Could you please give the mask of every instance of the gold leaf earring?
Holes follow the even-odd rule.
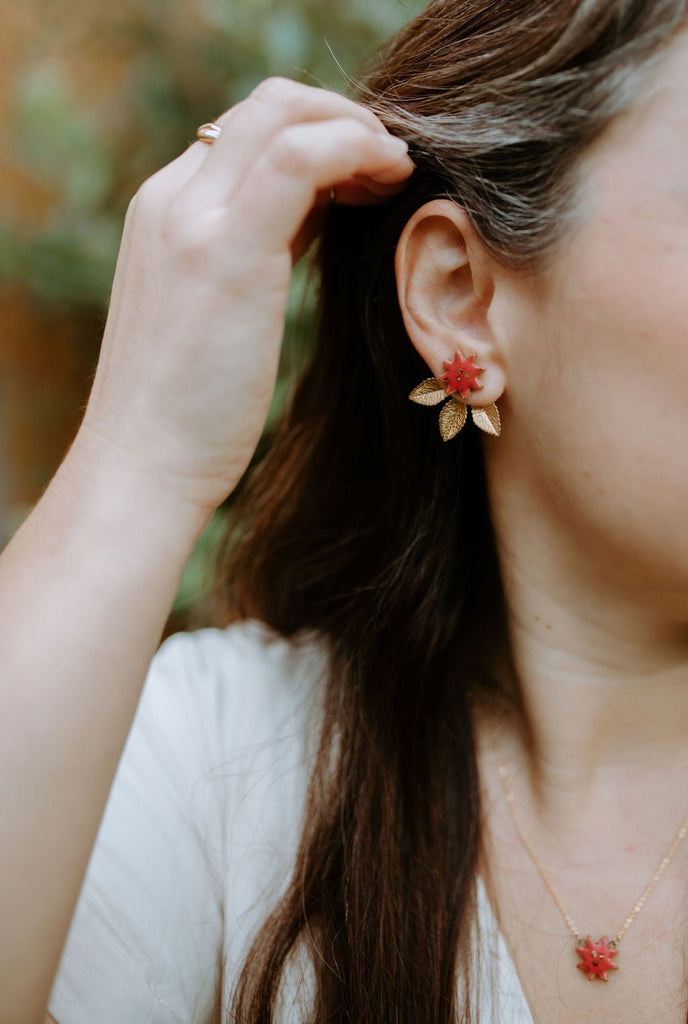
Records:
[[[486,371],[475,364],[476,354],[464,358],[457,350],[454,361],[444,361],[445,373],[442,377],[426,379],[411,392],[409,399],[418,404],[426,406],[435,406],[449,398],[440,413],[439,424],[442,437],[445,442],[452,439],[463,429],[468,417],[468,406],[466,401],[473,391],[483,390],[477,378]],[[471,408],[471,414],[474,424],[483,431],[497,437],[501,435],[501,424],[499,412],[495,403],[483,408]]]

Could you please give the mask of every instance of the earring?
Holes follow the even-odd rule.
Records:
[[[467,400],[473,391],[483,390],[477,378],[486,371],[475,364],[476,354],[465,358],[457,351],[454,361],[444,361],[445,373],[442,377],[426,379],[411,392],[409,399],[418,404],[428,406],[438,405],[446,398],[450,399],[441,410],[439,420],[440,432],[445,442],[456,436],[463,428],[467,420],[468,411]],[[501,423],[497,406],[493,404],[483,408],[471,408],[471,414],[474,424],[485,432],[497,437],[501,435]]]

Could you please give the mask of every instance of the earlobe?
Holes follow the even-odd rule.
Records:
[[[441,390],[436,389],[434,403],[426,400],[432,392],[415,390],[413,400],[425,404],[437,404],[446,397],[452,398],[451,414],[455,412],[453,404],[469,405],[475,409],[492,407],[505,389],[504,363],[490,323],[490,306],[495,289],[494,261],[477,236],[465,210],[449,200],[434,200],[417,210],[404,229],[396,252],[396,271],[399,302],[406,329],[411,341],[434,375],[429,381],[442,381]],[[491,417],[477,424],[491,433],[497,433],[498,419],[490,412]],[[461,414],[453,417],[443,411],[445,422],[452,417],[452,430],[460,422]],[[454,388],[444,379],[453,373]],[[463,360],[460,371],[457,357]]]

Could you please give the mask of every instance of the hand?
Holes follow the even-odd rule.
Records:
[[[211,513],[232,491],[248,465],[263,428],[274,388],[293,263],[313,238],[333,186],[338,186],[338,202],[378,202],[398,191],[414,169],[402,142],[393,139],[371,111],[336,94],[278,78],[264,82],[244,101],[217,119],[223,134],[211,147],[199,141],[141,185],[128,209],[99,364],[80,433],[99,445],[114,446],[175,494]]]

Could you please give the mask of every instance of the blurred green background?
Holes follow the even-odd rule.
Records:
[[[83,413],[97,359],[126,207],[143,180],[186,148],[200,125],[245,96],[258,81],[275,73],[346,92],[346,75],[355,75],[362,62],[422,5],[416,0],[161,0],[116,0],[106,5],[87,0],[0,0],[0,545],[5,543],[41,494],[71,442]],[[207,559],[231,503],[220,509],[190,560],[166,632],[195,625],[194,612],[204,592]],[[283,365],[267,429],[278,417],[300,336],[296,326],[308,318],[310,299],[304,270],[297,271],[288,320]]]

